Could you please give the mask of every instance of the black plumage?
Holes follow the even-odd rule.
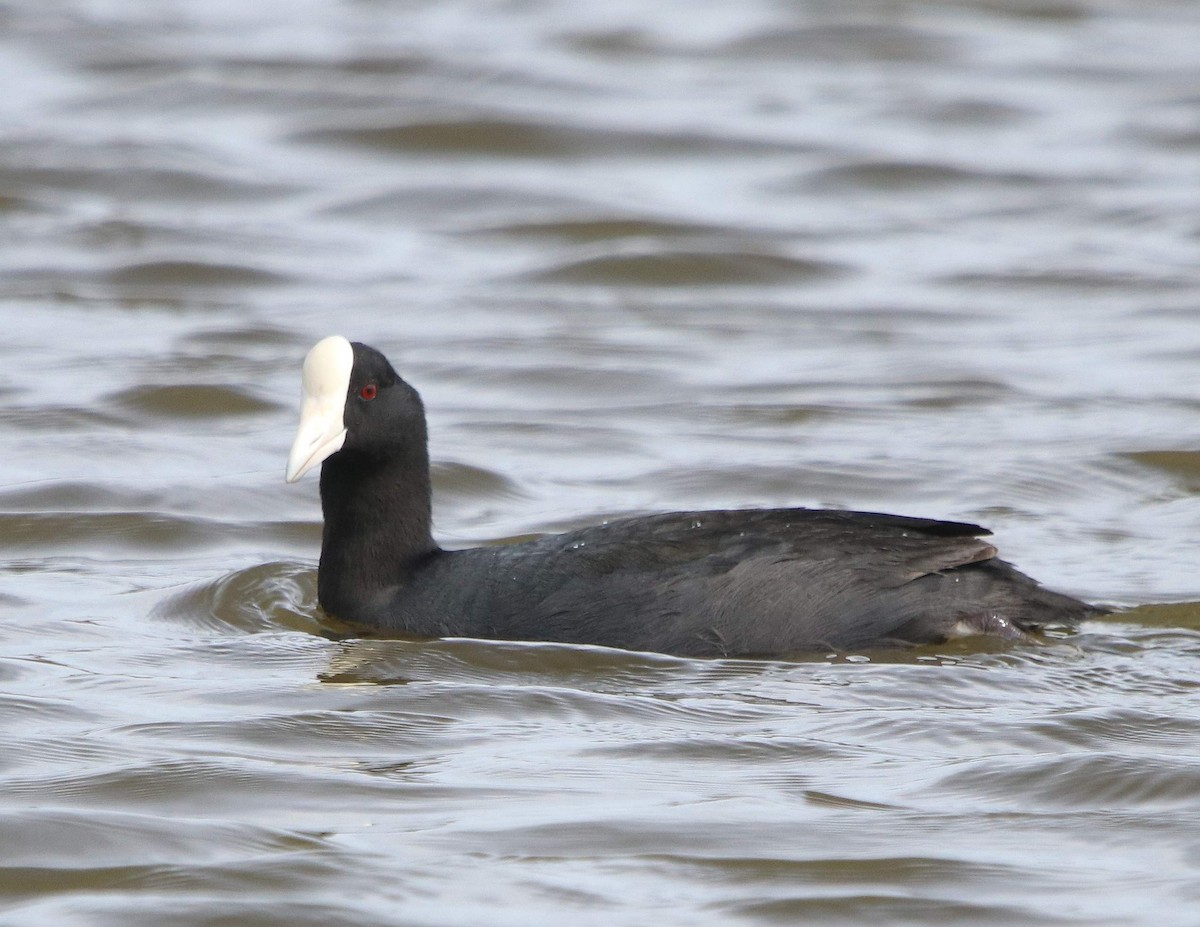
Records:
[[[574,642],[696,656],[771,654],[939,642],[973,632],[1017,638],[1048,624],[1070,625],[1103,609],[1043,588],[1000,558],[978,525],[870,513],[800,509],[698,511],[635,517],[516,544],[447,551],[438,548],[431,534],[431,490],[425,416],[420,397],[376,350],[355,342],[343,413],[344,443],[323,461],[320,484],[325,521],[318,583],[321,606],[340,619],[403,634]]]

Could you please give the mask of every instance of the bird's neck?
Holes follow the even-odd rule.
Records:
[[[428,453],[423,445],[380,458],[344,451],[334,455],[322,464],[321,487],[324,528],[318,579],[318,599],[327,612],[345,620],[370,619],[390,590],[407,583],[422,562],[438,549],[431,534],[431,488]]]

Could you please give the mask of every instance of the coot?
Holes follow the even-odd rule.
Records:
[[[979,633],[1017,639],[1048,624],[1070,625],[1102,609],[1041,587],[1000,558],[978,525],[873,513],[801,509],[690,511],[628,518],[527,542],[450,551],[439,548],[431,534],[431,488],[425,413],[420,397],[378,350],[332,335],[315,345],[304,360],[301,418],[285,476],[292,483],[320,464],[320,494],[325,518],[318,581],[319,602],[328,613],[349,622],[413,636],[448,636],[569,642],[694,656],[761,655],[935,643]]]

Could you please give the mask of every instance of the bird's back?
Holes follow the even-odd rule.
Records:
[[[942,641],[957,634],[977,632],[1014,636],[1048,623],[1072,623],[1096,610],[1076,599],[1046,590],[995,556],[995,549],[980,537],[989,533],[977,525],[868,513],[799,509],[682,512],[627,519],[522,543],[437,554],[406,586],[397,589],[378,619],[393,629],[419,635],[468,636],[589,643],[690,655],[762,654]]]

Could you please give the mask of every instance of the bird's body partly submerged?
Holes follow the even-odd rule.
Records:
[[[802,509],[679,512],[630,518],[521,543],[448,551],[438,548],[431,535],[430,482],[425,415],[419,396],[376,350],[334,335],[318,343],[305,360],[301,425],[289,460],[288,481],[321,464],[321,496],[325,519],[318,583],[320,605],[342,620],[402,634],[568,642],[696,656],[753,655],[934,643],[974,633],[1016,638],[1047,625],[1071,625],[1103,609],[1043,588],[998,557],[977,525],[871,513]]]

